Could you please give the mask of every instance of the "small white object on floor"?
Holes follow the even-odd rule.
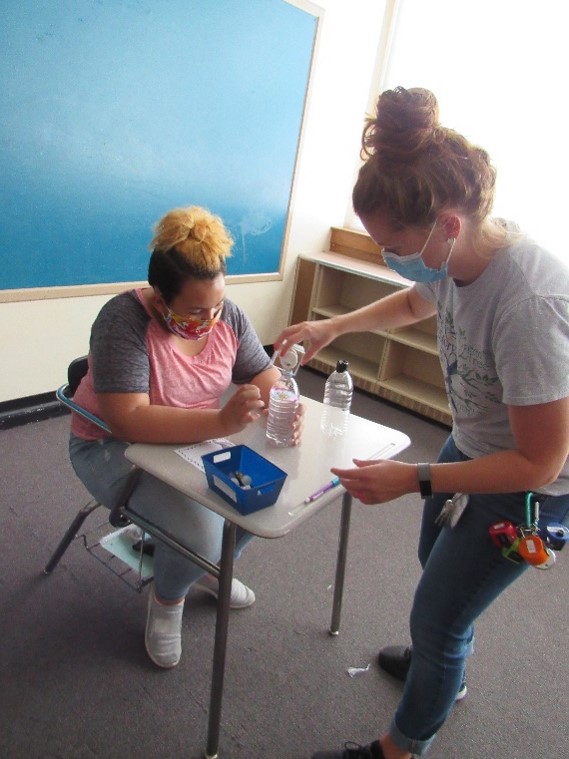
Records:
[[[353,677],[361,675],[368,671],[369,671],[371,665],[369,662],[366,667],[348,667],[347,671],[350,677]]]

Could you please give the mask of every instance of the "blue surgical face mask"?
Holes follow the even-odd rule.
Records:
[[[448,276],[447,266],[455,241],[454,237],[449,240],[451,244],[448,256],[439,269],[435,269],[427,266],[424,262],[422,257],[435,228],[436,221],[432,227],[425,243],[420,251],[409,255],[400,256],[387,250],[382,251],[383,259],[388,267],[408,279],[417,282],[432,282],[444,279]]]

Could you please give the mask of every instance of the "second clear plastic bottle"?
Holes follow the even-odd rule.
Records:
[[[344,435],[347,429],[353,393],[353,382],[348,370],[348,362],[344,360],[338,360],[336,369],[328,378],[325,385],[324,404],[321,421],[321,429],[324,434],[331,437]]]

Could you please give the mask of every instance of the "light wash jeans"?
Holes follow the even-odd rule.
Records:
[[[129,501],[129,508],[157,525],[162,526],[185,546],[214,563],[220,560],[223,531],[223,518],[147,473],[143,472],[136,488]],[[71,434],[69,445],[70,458],[75,472],[92,496],[109,509],[123,486],[132,466],[123,455],[128,445],[111,437],[95,441],[85,441]],[[154,558],[154,580],[156,595],[165,600],[176,600],[185,596],[194,582],[204,575],[204,570],[160,541],[156,539]],[[236,558],[253,536],[238,528],[236,542]]]
[[[419,556],[423,572],[416,591],[410,619],[410,626],[413,654],[402,697],[388,732],[399,747],[420,756],[424,754],[453,707],[456,695],[464,679],[466,657],[473,652],[473,624],[477,617],[513,582],[530,566],[525,563],[516,564],[502,556],[500,550],[489,537],[488,530],[491,525],[502,520],[509,520],[516,525],[526,522],[525,492],[493,495],[470,495],[469,504],[455,527],[437,525],[435,521],[446,499],[454,494],[438,494],[425,500],[419,546]],[[569,495],[540,498],[540,525],[554,522],[569,523]],[[441,451],[439,462],[449,462],[467,460],[450,436]]]

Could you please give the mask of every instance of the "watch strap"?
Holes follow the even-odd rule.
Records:
[[[418,474],[420,493],[423,498],[429,497],[433,495],[431,480],[430,464],[426,463],[420,463],[417,465],[418,469]]]

